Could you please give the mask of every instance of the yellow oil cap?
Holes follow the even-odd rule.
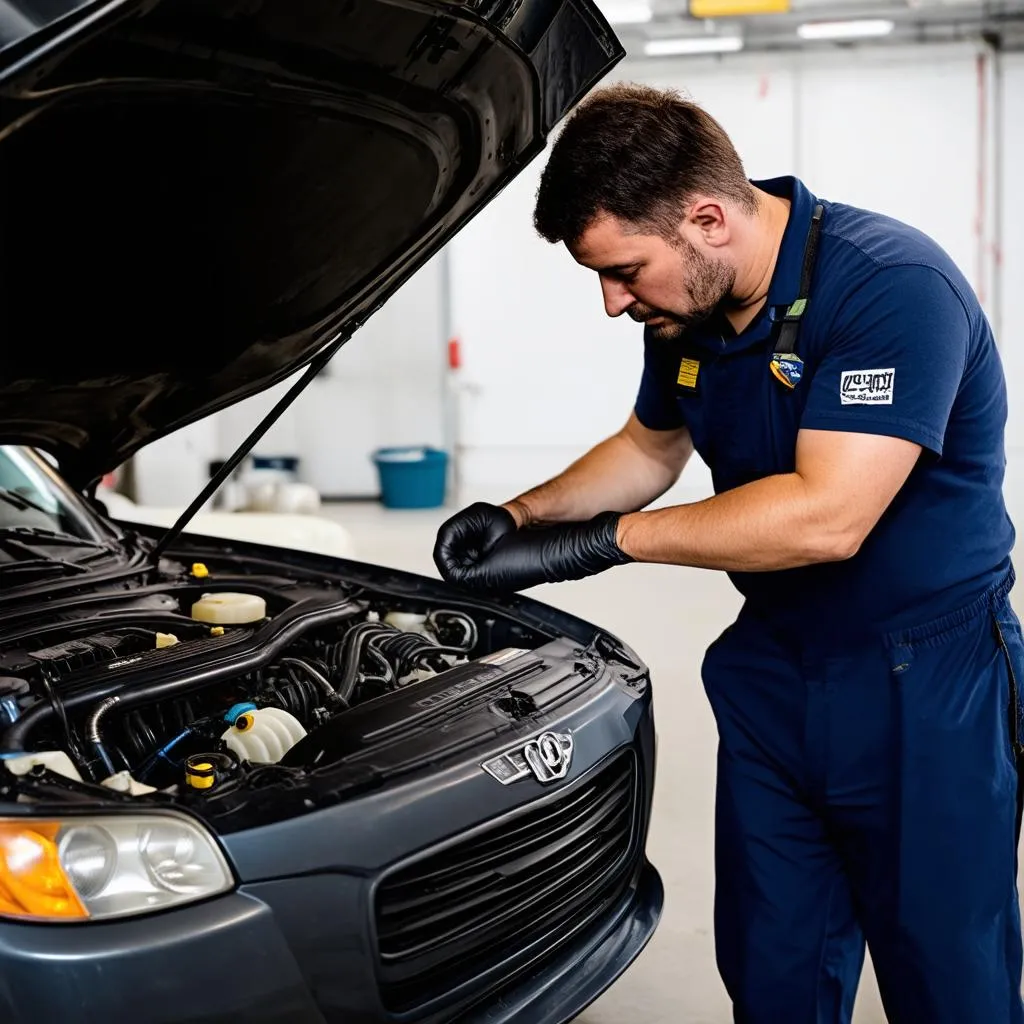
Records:
[[[211,788],[216,780],[216,772],[214,766],[208,758],[208,755],[194,755],[186,759],[185,781],[189,787],[202,790]]]
[[[191,574],[196,578],[207,578],[210,574],[206,565],[197,561],[191,568]]]
[[[213,626],[210,630],[210,635],[214,637],[222,636],[225,634],[225,630],[223,626]]]

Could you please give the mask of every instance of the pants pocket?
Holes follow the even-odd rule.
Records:
[[[1008,702],[1009,732],[1011,756],[1016,763],[1024,754],[1024,704],[1020,689],[1021,682],[1024,681],[1024,636],[1015,615],[1008,609],[993,615],[993,625],[996,639],[1000,649],[1007,673],[1009,695]]]
[[[896,777],[878,847],[880,859],[862,879],[861,902],[870,909],[863,919],[890,1020],[949,1024],[1020,1021],[1021,942],[1016,853],[1021,808],[1015,744],[1024,739],[1013,682],[1024,682],[1024,642],[1012,616],[984,608],[980,614],[893,644],[890,649],[895,745],[893,761]],[[892,891],[888,906],[878,901],[877,892]]]

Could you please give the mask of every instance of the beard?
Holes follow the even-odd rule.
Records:
[[[650,319],[663,318],[666,322],[648,328],[653,338],[660,341],[674,341],[694,327],[709,320],[726,302],[735,284],[736,270],[723,262],[714,260],[704,255],[684,238],[673,243],[681,251],[681,264],[685,271],[687,282],[685,286],[689,309],[686,313],[676,313],[658,309],[636,302],[625,311],[636,322],[647,323]]]

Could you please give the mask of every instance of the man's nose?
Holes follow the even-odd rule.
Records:
[[[627,310],[636,300],[627,287],[622,282],[601,278],[601,285],[606,312],[609,317],[617,317]]]

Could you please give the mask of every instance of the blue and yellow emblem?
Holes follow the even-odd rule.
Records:
[[[771,373],[788,389],[793,390],[800,381],[803,375],[804,364],[802,359],[794,353],[774,353],[770,365]]]

